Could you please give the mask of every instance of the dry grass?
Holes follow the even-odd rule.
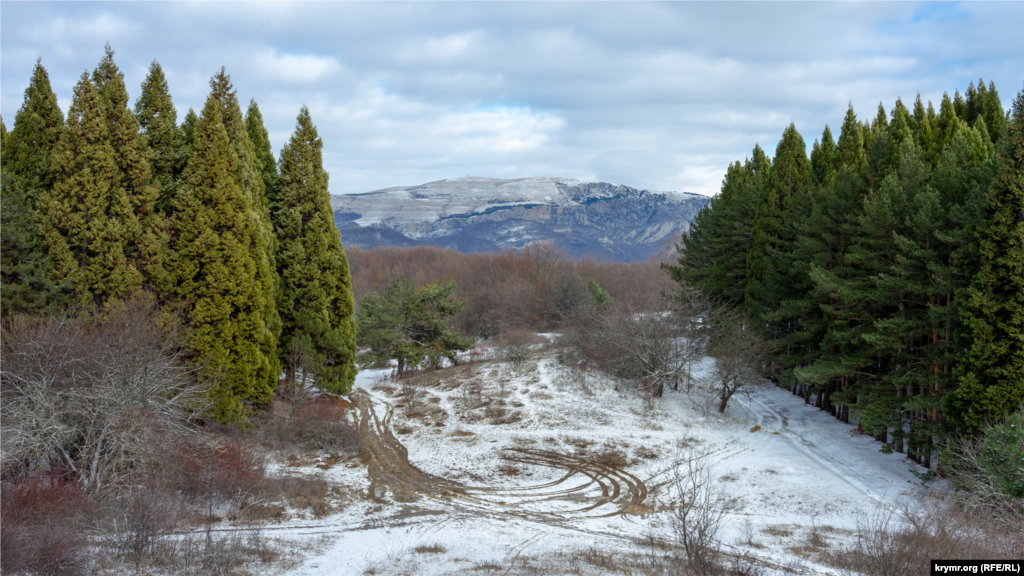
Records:
[[[420,554],[442,554],[447,552],[447,548],[438,543],[427,545],[420,545],[413,548],[413,552]]]

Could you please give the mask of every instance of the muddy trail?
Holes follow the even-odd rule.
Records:
[[[423,472],[409,462],[407,449],[394,435],[391,429],[392,411],[389,406],[382,419],[376,412],[373,401],[365,392],[357,391],[350,396],[360,421],[358,427],[367,455],[371,497],[378,501],[388,492],[395,502],[411,502],[423,497],[459,503],[460,507],[490,512],[510,513],[545,521],[563,521],[572,519],[645,514],[647,510],[644,504],[648,494],[647,486],[637,477],[616,467],[583,457],[546,450],[527,448],[510,448],[503,451],[502,458],[511,463],[545,467],[565,471],[560,478],[543,484],[509,487],[470,486]]]

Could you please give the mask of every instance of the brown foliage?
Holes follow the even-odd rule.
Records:
[[[587,297],[585,283],[591,277],[618,302],[636,308],[664,292],[673,291],[674,284],[655,261],[627,263],[572,259],[551,244],[536,244],[519,251],[506,250],[498,253],[481,253],[463,254],[456,251],[434,247],[347,249],[353,280],[353,289],[357,301],[369,292],[380,292],[402,275],[417,286],[439,281],[457,283],[455,298],[466,301],[466,308],[454,318],[458,328],[466,333],[489,339],[515,327],[537,331],[561,327],[578,309]]]

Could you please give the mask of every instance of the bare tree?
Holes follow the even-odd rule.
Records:
[[[726,321],[721,323],[716,327],[708,345],[708,353],[716,360],[711,376],[710,384],[719,401],[718,412],[724,412],[729,402],[735,395],[748,393],[764,383],[763,364],[770,351],[770,344],[753,329],[742,314],[734,314]]]
[[[173,334],[158,325],[158,315],[153,298],[139,297],[126,303],[103,320],[92,324],[66,317],[16,321],[5,327],[3,337],[3,364],[0,376],[3,388],[3,473],[20,477],[60,473],[73,475],[90,492],[99,492],[110,486],[127,486],[161,456],[154,447],[162,440],[191,432],[187,420],[204,409],[202,389],[190,385],[188,374],[178,358]]]
[[[607,373],[638,383],[656,397],[662,396],[666,386],[679,390],[680,383],[690,387],[692,366],[703,357],[719,323],[720,312],[711,298],[703,294],[693,294],[686,299],[675,297],[650,296],[645,300],[623,304],[614,304],[608,308],[595,310],[587,322],[580,322],[578,338],[567,340],[580,347],[582,355]]]
[[[690,570],[703,576],[717,574],[720,570],[718,562],[722,544],[717,537],[723,523],[727,505],[726,495],[720,490],[712,478],[710,457],[706,453],[690,448],[678,457],[671,485],[674,490],[675,501],[671,509],[671,524],[676,542],[683,553]]]

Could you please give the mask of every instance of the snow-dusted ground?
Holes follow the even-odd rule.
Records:
[[[494,362],[444,370],[419,377],[416,389],[385,380],[381,371],[362,371],[355,386],[368,393],[379,418],[391,411],[391,428],[408,451],[408,461],[425,473],[465,485],[467,496],[448,499],[428,494],[412,499],[387,492],[373,500],[366,465],[352,461],[322,470],[311,466],[298,472],[323,474],[356,493],[343,510],[322,520],[293,521],[273,528],[289,538],[322,538],[323,551],[287,573],[296,576],[337,576],[353,574],[470,574],[517,564],[538,567],[541,573],[574,573],[572,553],[593,549],[614,553],[643,552],[645,542],[670,536],[666,508],[673,498],[668,482],[679,459],[695,451],[710,454],[714,483],[732,500],[720,538],[730,551],[749,554],[777,566],[803,566],[808,573],[829,573],[807,550],[812,529],[817,536],[817,549],[847,542],[858,522],[882,507],[891,507],[924,489],[915,473],[926,472],[901,455],[880,453],[879,444],[784,390],[768,386],[748,398],[736,399],[723,415],[682,393],[669,391],[662,399],[646,400],[596,373],[571,374],[548,356],[513,372],[507,364]],[[624,476],[594,480],[582,473],[568,474],[565,468],[510,462],[508,448],[563,454],[571,458],[623,463]],[[641,505],[627,503],[636,496],[629,474],[641,481],[646,492]],[[622,495],[608,494],[609,486],[622,488]],[[583,573],[605,573],[590,565]]]

